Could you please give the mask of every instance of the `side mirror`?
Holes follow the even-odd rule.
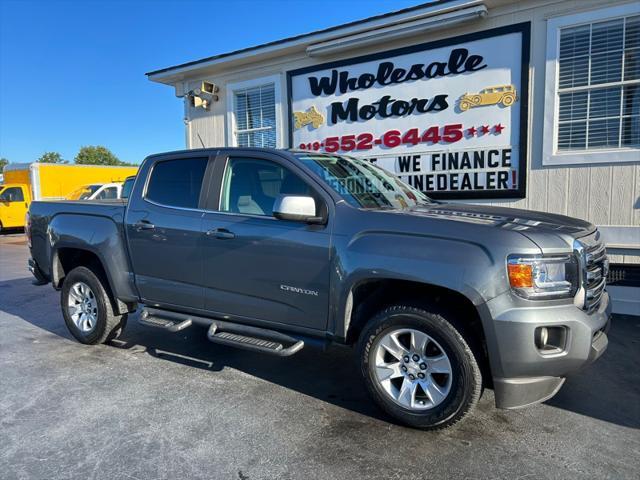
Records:
[[[314,198],[309,196],[289,195],[283,194],[278,196],[274,203],[273,212],[273,216],[278,219],[284,220],[295,221],[310,223],[321,223],[325,220],[321,217],[316,216],[316,206]]]

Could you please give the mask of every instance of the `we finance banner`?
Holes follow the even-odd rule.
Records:
[[[530,23],[524,23],[421,45],[299,69],[288,73],[291,147],[305,150],[349,155],[367,159],[385,168],[420,190],[435,198],[521,198],[525,196],[529,49]]]

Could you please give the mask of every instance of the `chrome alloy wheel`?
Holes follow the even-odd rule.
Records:
[[[405,408],[416,410],[427,410],[433,408],[443,402],[451,390],[452,380],[452,370],[450,360],[442,347],[435,340],[425,333],[414,329],[404,328],[390,331],[382,336],[375,347],[375,372],[378,383],[394,402]]]
[[[67,304],[67,310],[70,317],[77,328],[83,333],[89,333],[94,329],[97,323],[98,313],[98,309],[97,300],[94,293],[88,285],[82,282],[77,282],[70,287]]]

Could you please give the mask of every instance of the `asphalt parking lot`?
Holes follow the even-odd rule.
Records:
[[[616,317],[611,331],[609,349],[601,360],[570,379],[557,396],[544,404],[517,411],[495,410],[492,391],[486,390],[475,413],[462,424],[444,432],[422,432],[395,425],[368,400],[349,349],[334,349],[329,352],[307,349],[287,360],[212,345],[198,326],[173,335],[138,325],[133,315],[121,340],[109,345],[85,346],[74,341],[64,325],[58,304],[58,294],[50,286],[34,287],[26,269],[27,249],[21,235],[5,235],[0,237],[0,479],[190,479],[351,479],[524,478],[547,479],[586,478],[637,479],[640,472],[640,317]]]

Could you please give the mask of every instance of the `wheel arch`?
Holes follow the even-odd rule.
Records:
[[[98,252],[86,246],[81,247],[75,246],[57,246],[52,253],[52,261],[51,270],[52,284],[56,289],[60,289],[66,276],[76,267],[83,266],[89,269],[100,278],[105,279],[105,287],[114,309],[117,313],[122,314],[135,310],[135,305],[130,303],[126,303],[120,300],[115,293],[114,283],[105,265],[105,261]]]
[[[464,294],[447,287],[418,281],[389,278],[364,279],[354,286],[349,293],[345,310],[346,333],[345,342],[349,345],[355,344],[367,323],[379,312],[388,307],[402,304],[420,308],[435,308],[441,312],[451,314],[451,318],[456,322],[455,326],[470,344],[476,355],[478,354],[484,378],[491,378],[483,373],[490,371],[485,334],[479,312],[471,300]]]

